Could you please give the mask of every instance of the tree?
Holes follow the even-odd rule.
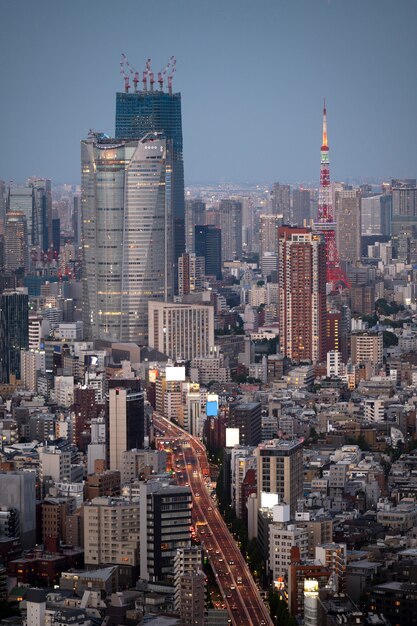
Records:
[[[389,331],[383,331],[383,344],[384,348],[387,348],[398,345],[398,337],[393,333]]]

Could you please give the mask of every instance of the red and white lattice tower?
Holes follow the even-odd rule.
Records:
[[[314,230],[324,235],[326,246],[326,268],[327,272],[326,281],[331,287],[331,292],[341,287],[350,287],[349,281],[340,266],[340,261],[336,243],[335,232],[336,226],[334,219],[332,201],[332,192],[330,184],[329,151],[327,134],[326,104],[324,100],[323,119],[323,133],[321,151],[320,184],[319,190],[318,213],[318,222],[314,226]]]

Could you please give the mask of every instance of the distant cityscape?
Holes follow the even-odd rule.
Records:
[[[327,127],[327,104],[317,103],[317,128],[322,130],[321,146],[317,146],[317,181],[185,184],[181,94],[174,89],[175,58],[156,74],[149,59],[140,74],[121,56],[122,90],[116,94],[115,137],[93,130],[81,141],[80,184],[56,184],[45,176],[0,185],[0,622],[12,626],[271,626],[402,625],[417,622],[417,182],[409,178],[333,181],[331,170],[332,129]]]

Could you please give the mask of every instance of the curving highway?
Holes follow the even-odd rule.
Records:
[[[163,435],[160,440],[178,440],[172,456],[172,465],[176,472],[179,484],[190,486],[193,498],[193,519],[197,534],[209,559],[224,601],[233,624],[237,626],[254,626],[273,625],[268,609],[261,597],[247,565],[235,541],[231,535],[217,507],[212,501],[209,491],[209,466],[205,448],[201,441],[158,414],[153,413],[153,424]]]

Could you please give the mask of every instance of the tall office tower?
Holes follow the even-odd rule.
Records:
[[[134,84],[134,93],[128,93],[130,87],[125,76],[125,92],[116,93],[116,124],[115,135],[117,139],[138,140],[153,132],[162,133],[168,141],[172,142],[172,179],[171,183],[172,203],[172,211],[174,223],[173,237],[174,241],[173,245],[174,263],[185,250],[184,197],[183,141],[182,136],[181,93],[172,93],[172,73],[168,75],[168,92],[163,91],[163,73],[158,73],[159,90],[154,90],[154,76],[148,64],[144,76],[142,92],[137,90],[137,80]],[[150,79],[149,90],[147,83],[148,74]]]
[[[259,255],[259,259],[262,260],[267,253],[277,254],[278,250],[278,228],[282,222],[282,219],[276,215],[268,215],[260,214]]]
[[[131,585],[135,576],[137,580],[139,560],[138,544],[140,529],[140,504],[136,501],[129,501],[107,497],[98,497],[83,505],[84,539],[84,546],[85,564],[90,568],[98,568],[106,566],[117,565],[120,577],[119,582],[120,587]]]
[[[336,244],[340,260],[353,264],[361,260],[361,198],[359,190],[350,190],[336,191],[335,198],[335,212],[334,210],[336,225]]]
[[[323,117],[323,126],[321,154],[320,182],[318,208],[318,222],[315,226],[316,231],[324,235],[326,247],[326,265],[327,281],[335,290],[339,283],[349,288],[349,283],[347,278],[341,268],[339,256],[336,244],[335,226],[332,203],[332,194],[330,182],[329,151],[327,133],[327,123],[326,106],[324,102]]]
[[[109,457],[109,469],[122,471],[123,457],[125,451],[135,448],[143,448],[147,431],[145,423],[144,400],[144,392],[140,390],[140,381],[135,379],[126,380],[110,379],[109,384],[109,389],[107,407],[108,431]]]
[[[392,196],[389,194],[384,194],[363,198],[361,200],[361,232],[363,236],[381,235],[386,236],[391,236],[392,206]]]
[[[292,224],[291,207],[291,193],[290,186],[285,184],[274,183],[271,195],[272,214],[281,216],[284,224]]]
[[[8,192],[7,211],[14,212],[22,212],[26,217],[27,231],[28,245],[31,246],[33,238],[33,188],[30,186],[10,186]]]
[[[178,548],[191,548],[191,533],[190,529],[192,522],[191,510],[192,506],[192,497],[189,487],[174,486],[154,480],[140,483],[140,574],[142,579],[157,582],[174,578],[174,563]]]
[[[288,358],[295,362],[308,361],[315,363],[325,360],[326,351],[326,271],[325,244],[321,235],[312,232],[307,228],[283,227],[278,228],[279,246],[279,319],[281,352]]]
[[[206,276],[213,276],[218,280],[222,280],[222,235],[221,230],[213,225],[207,224],[209,225],[199,225],[195,226],[195,250],[196,256],[205,258],[205,272]]]
[[[54,258],[58,258],[60,254],[60,235],[61,237],[60,228],[60,219],[61,218],[57,217],[52,219],[51,241],[50,243],[52,247],[53,253]]]
[[[182,296],[187,295],[193,292],[199,292],[203,291],[203,279],[205,272],[205,268],[204,257],[199,257],[192,253],[186,253],[182,254],[178,261],[178,295]]]
[[[196,357],[202,357],[208,355],[214,346],[214,311],[212,305],[201,305],[166,303],[158,303],[149,301],[149,346],[165,354],[174,360],[179,359],[191,360]]]
[[[326,320],[326,352],[332,351],[341,352],[342,334],[341,330],[342,320],[342,315],[340,311],[336,310],[327,311]]]
[[[300,226],[304,226],[304,221],[308,223],[310,216],[310,191],[305,189],[300,188],[298,189],[293,189],[292,194],[292,213],[294,225]]]
[[[249,252],[252,252],[253,246],[253,235],[254,213],[254,208],[253,199],[250,197],[241,197],[242,207],[242,243],[243,249]]]
[[[0,234],[3,234],[3,228],[4,224],[7,205],[7,191],[6,184],[4,181],[0,180]]]
[[[79,246],[81,243],[82,225],[81,224],[81,210],[80,195],[74,195],[73,200],[72,223],[74,235],[74,242],[76,246]]]
[[[237,259],[241,259],[242,255],[242,202],[235,200],[225,199],[220,201],[220,227],[222,235],[222,261]]]
[[[22,549],[30,549],[35,546],[36,536],[36,475],[32,472],[0,472],[0,507],[11,507],[17,509],[19,516],[20,536]]]
[[[206,204],[201,200],[196,199],[192,200],[187,200],[185,206],[185,247],[188,252],[195,252],[195,226],[200,225],[204,225],[206,222]]]
[[[21,373],[20,362],[20,350],[28,348],[28,313],[29,311],[27,290],[20,288],[13,290],[4,290],[0,297],[0,382],[9,384],[11,376],[15,376],[19,380]]]
[[[169,142],[160,134],[148,134],[139,141],[122,142],[99,135],[92,135],[88,140],[82,141],[82,193],[81,200],[83,220],[83,303],[84,328],[89,338],[119,341],[131,341],[147,344],[147,300],[170,300],[173,290],[172,216],[171,207],[172,177],[172,160]]]
[[[414,232],[417,231],[417,192],[416,179],[407,179],[399,180],[392,180],[392,233],[395,235],[405,228],[412,229]]]
[[[32,245],[39,247],[42,252],[47,253],[52,243],[52,205],[51,182],[49,179],[31,178],[28,181],[29,186],[33,188],[33,207],[32,214],[33,218]]]
[[[261,500],[261,493],[264,492],[278,494],[280,501],[290,506],[291,517],[293,518],[297,509],[297,500],[302,496],[303,490],[303,442],[295,441],[275,440],[259,444],[255,451],[255,455],[257,459],[257,473],[258,479],[257,486],[259,503]]]
[[[237,402],[229,405],[229,426],[232,428],[239,428],[239,444],[243,446],[257,446],[261,440],[262,429],[261,406],[259,402],[244,403],[242,402]]]
[[[6,213],[4,241],[5,241],[4,254],[4,262],[6,271],[13,272],[20,270],[27,272],[29,267],[27,227],[26,217],[23,212],[14,211]]]

